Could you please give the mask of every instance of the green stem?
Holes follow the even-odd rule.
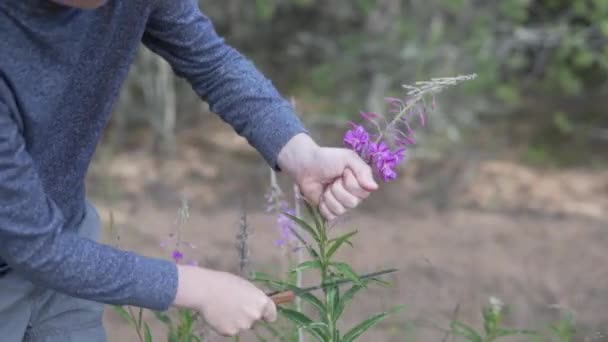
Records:
[[[380,142],[384,135],[386,131],[405,115],[409,109],[410,109],[424,96],[420,95],[417,95],[414,99],[416,100],[414,101],[408,102],[408,104],[404,105],[404,107],[393,119],[392,121],[385,126],[386,128],[385,130],[381,130],[375,142],[376,144]]]
[[[136,321],[136,318],[130,306],[127,308],[132,318],[135,323],[135,329],[139,339],[141,342],[145,342],[145,340],[142,334],[141,333],[141,324],[143,308],[142,310],[140,307],[139,312],[138,318]]]
[[[327,221],[323,218],[321,221],[321,227],[319,227],[319,251],[321,267],[321,277],[322,283],[328,282],[330,277],[329,268],[330,261],[327,256],[328,243],[327,228]],[[330,335],[328,342],[336,342],[336,337],[337,333],[335,325],[336,318],[334,316],[333,303],[329,303],[329,292],[330,288],[323,288],[324,295],[324,303],[326,310],[326,318]]]

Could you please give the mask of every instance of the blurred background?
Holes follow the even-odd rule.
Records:
[[[493,295],[506,305],[505,326],[541,330],[548,324],[571,314],[576,324],[579,341],[602,341],[599,336],[608,334],[608,116],[605,109],[608,93],[608,0],[332,0],[200,1],[200,9],[214,21],[217,31],[254,63],[296,107],[297,112],[320,144],[339,146],[348,121],[359,120],[359,111],[385,111],[385,96],[402,97],[403,85],[434,78],[476,73],[477,79],[449,88],[437,98],[437,107],[420,133],[420,143],[408,153],[410,160],[400,169],[398,180],[386,186],[340,223],[341,229],[361,229],[353,250],[342,255],[361,273],[383,267],[398,267],[393,288],[373,290],[362,296],[347,315],[352,322],[398,302],[406,305],[406,310],[374,329],[363,341],[441,341],[454,317],[481,329],[481,309]],[[269,168],[257,153],[198,98],[185,80],[176,78],[163,60],[142,47],[125,85],[88,179],[90,192],[108,226],[106,241],[152,256],[171,256],[159,244],[175,232],[177,215],[183,198],[188,200],[190,218],[182,228],[184,237],[195,246],[187,255],[206,267],[238,271],[238,258],[234,246],[240,218],[245,210],[252,230],[250,265],[257,271],[280,271],[285,265],[286,251],[273,246],[278,234],[275,217],[264,212],[264,196],[270,184]],[[113,340],[127,340],[131,333],[113,313],[107,314]],[[285,193],[293,194],[288,180],[278,176]]]

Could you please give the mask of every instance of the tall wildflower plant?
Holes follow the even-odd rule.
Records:
[[[192,310],[179,308],[173,316],[170,312],[155,312],[156,318],[165,324],[168,329],[168,333],[167,342],[201,342],[202,338],[197,332],[197,328],[201,320],[199,314]],[[190,216],[188,201],[183,197],[181,206],[178,211],[177,220],[177,225],[175,231],[170,233],[170,241],[162,243],[161,246],[169,249],[171,257],[176,264],[180,264],[185,263],[191,265],[197,265],[196,260],[190,259],[186,262],[186,249],[194,249],[196,246],[184,240],[182,236],[183,229]]]
[[[281,227],[281,243],[296,240],[297,248],[301,248],[307,252],[310,259],[299,263],[291,269],[289,273],[304,272],[315,272],[321,280],[321,294],[305,291],[298,285],[276,279],[271,276],[257,273],[255,279],[276,289],[290,301],[289,296],[296,296],[312,308],[313,314],[307,314],[290,306],[279,305],[279,313],[316,340],[322,342],[352,342],[391,314],[400,310],[401,306],[373,315],[345,331],[341,331],[340,319],[353,298],[362,291],[368,288],[371,282],[387,284],[377,277],[363,277],[347,262],[337,260],[336,256],[345,245],[353,246],[352,240],[358,231],[354,231],[338,236],[332,236],[329,222],[322,216],[317,208],[304,201],[307,215],[296,215],[292,210],[282,210],[280,218],[289,218]],[[450,78],[439,78],[404,86],[406,92],[403,98],[387,98],[388,110],[386,114],[362,112],[363,125],[352,123],[343,140],[345,145],[360,155],[372,168],[377,176],[387,182],[397,179],[397,167],[404,161],[408,148],[416,144],[415,124],[425,127],[427,114],[435,109],[435,96],[445,88],[465,81],[475,79],[475,74]],[[346,279],[350,284],[345,291],[341,287]],[[274,301],[279,303],[284,302],[280,298]]]
[[[450,328],[450,331],[453,335],[461,337],[470,342],[493,342],[506,337],[525,336],[532,338],[538,335],[538,332],[529,330],[513,329],[504,328],[502,324],[503,318],[504,304],[497,297],[490,297],[488,305],[484,307],[482,311],[483,325],[483,331],[477,331],[472,327],[457,320],[452,321]]]
[[[197,333],[197,328],[199,321],[199,315],[192,310],[186,309],[180,309],[175,312],[154,312],[155,317],[167,326],[168,332],[166,341],[171,342],[199,342],[203,341],[202,337]],[[171,259],[177,264],[186,263],[192,265],[196,265],[196,260],[190,260],[186,261],[186,249],[192,249],[196,247],[182,239],[182,230],[189,217],[189,207],[187,201],[183,199],[182,204],[178,212],[177,222],[177,226],[174,231],[169,234],[170,240],[161,243],[161,247],[167,249]],[[143,317],[144,309],[140,308],[135,311],[130,307],[118,306],[114,306],[114,310],[129,324],[133,327],[140,341],[141,342],[152,342],[153,338],[148,323],[144,321]]]

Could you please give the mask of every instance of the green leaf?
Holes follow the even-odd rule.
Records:
[[[122,317],[125,321],[134,327],[137,327],[136,322],[134,318],[129,314],[125,308],[121,306],[114,305],[112,306],[115,312]]]
[[[333,322],[330,323],[335,323],[338,317],[334,314],[338,309],[339,305],[339,294],[338,287],[336,286],[332,286],[326,289],[326,299],[327,311],[330,315],[329,316],[333,317]]]
[[[310,333],[321,341],[326,341],[327,334],[319,325],[323,324],[316,323],[311,319],[305,315],[297,311],[289,309],[282,307],[278,307],[278,311],[284,316],[288,319],[296,324],[300,328],[306,328]]]
[[[314,269],[319,269],[321,268],[321,264],[319,260],[309,260],[311,261],[307,261],[303,262],[290,271],[292,273],[302,272],[302,271],[313,268]]]
[[[341,236],[337,238],[330,240],[330,246],[328,249],[326,259],[330,261],[331,258],[336,252],[340,247],[340,246],[346,242],[349,243],[349,239],[353,236],[358,233],[357,231],[353,231],[353,232],[348,233]]]
[[[498,337],[512,336],[523,335],[530,335],[535,336],[539,334],[538,332],[530,330],[526,330],[508,329],[499,328],[496,333],[497,338]]]
[[[400,311],[404,306],[399,306],[392,310],[381,313],[369,318],[353,328],[348,332],[344,336],[340,342],[351,342],[360,336],[365,332],[384,319],[389,315],[396,312]]]
[[[278,338],[280,342],[281,341],[287,341],[287,338],[271,325],[268,323],[264,321],[261,321],[260,324],[263,327],[275,338]]]
[[[147,323],[144,323],[144,326],[145,342],[151,342],[153,341],[149,326]]]
[[[315,229],[305,221],[297,217],[285,212],[285,213],[282,214],[288,217],[293,221],[297,223],[300,227],[306,231],[318,242],[320,241],[320,237],[318,231]]]
[[[168,315],[164,312],[154,311],[154,314],[157,319],[162,322],[168,325],[171,323],[169,315]]]
[[[321,216],[318,210],[319,209],[314,208],[306,201],[304,201],[305,207],[306,208],[308,213],[313,219],[315,223],[315,225],[319,230],[322,226],[322,221]]]
[[[353,270],[349,264],[342,262],[333,262],[329,264],[331,265],[335,268],[337,272],[341,274],[345,277],[353,281],[353,283],[357,284],[358,285],[363,285],[363,283],[356,272]]]
[[[314,295],[310,293],[301,293],[297,295],[298,297],[312,305],[318,310],[320,315],[325,315],[326,313],[326,309],[323,303]]]
[[[307,250],[312,258],[316,259],[320,259],[319,254],[299,233],[297,230],[292,228],[293,227],[288,227],[291,232],[302,244]]]
[[[358,292],[366,286],[362,285],[353,285],[350,289],[346,291],[342,297],[340,299],[339,304],[334,314],[339,317],[343,313],[346,306],[346,304],[352,300],[356,294]]]
[[[456,335],[464,337],[470,341],[473,342],[483,342],[483,338],[476,331],[470,327],[458,321],[453,321],[451,324],[452,333]]]
[[[277,289],[282,289],[280,290],[286,289],[292,286],[292,285],[286,282],[279,280],[274,279],[272,276],[263,273],[257,272],[251,277],[251,281],[260,282],[264,283],[267,285]]]

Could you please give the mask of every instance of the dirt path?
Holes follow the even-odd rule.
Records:
[[[459,319],[480,328],[480,310],[492,295],[507,303],[507,327],[537,328],[567,312],[573,312],[581,330],[581,341],[601,341],[583,338],[599,333],[608,334],[608,185],[607,172],[534,170],[506,161],[489,161],[470,169],[467,165],[433,165],[425,168],[410,164],[397,183],[371,199],[339,225],[335,230],[358,229],[360,234],[355,241],[355,248],[339,256],[362,272],[388,267],[397,267],[401,271],[392,278],[395,288],[378,288],[362,295],[347,313],[345,324],[350,326],[368,315],[397,304],[406,304],[406,310],[367,334],[361,341],[441,341],[457,306]],[[159,164],[142,153],[133,151],[104,160],[93,167],[89,188],[104,219],[108,220],[111,209],[118,230],[122,247],[153,256],[169,256],[158,246],[174,228],[181,195],[186,195],[191,202],[190,219],[184,229],[184,238],[198,247],[191,254],[204,266],[236,272],[237,261],[235,243],[242,199],[246,199],[253,236],[250,241],[253,268],[268,272],[285,268],[285,254],[272,243],[277,236],[273,218],[263,212],[263,195],[268,183],[268,170],[248,146],[225,129],[206,135],[207,140],[184,138],[187,142],[176,159]],[[106,319],[111,341],[135,341],[136,337],[113,312],[108,311]],[[162,334],[162,327],[154,323],[153,330]],[[218,149],[217,140],[226,143]],[[107,230],[105,240],[112,241]],[[413,323],[417,329],[407,328]]]
[[[378,329],[362,341],[402,341],[408,321],[417,322],[416,341],[436,341],[442,333],[429,325],[429,321],[446,328],[455,307],[460,304],[458,318],[479,325],[479,308],[488,302],[489,296],[496,296],[506,303],[510,312],[507,325],[532,328],[541,323],[559,318],[559,307],[575,312],[577,319],[589,332],[608,328],[608,255],[608,233],[606,224],[582,219],[560,219],[519,217],[460,210],[454,212],[399,215],[395,213],[355,215],[335,229],[357,228],[361,230],[354,249],[340,256],[363,272],[382,267],[397,267],[401,272],[392,279],[397,287],[387,289],[379,288],[361,296],[348,313],[347,322],[352,324],[366,315],[386,308],[395,303],[407,304],[407,310]],[[192,255],[204,265],[236,272],[237,259],[234,245],[238,216],[238,211],[206,213],[194,211],[183,237],[198,246]],[[123,232],[121,242],[124,247],[151,255],[167,255],[158,247],[174,223],[175,211],[156,207],[142,202],[127,218],[115,213]],[[272,246],[276,235],[271,218],[262,213],[252,213],[249,218],[254,231],[251,244],[253,266],[259,271],[268,271],[282,268],[284,257],[282,251]],[[129,341],[133,338],[112,313],[107,316],[112,341]],[[100,206],[104,217],[108,217],[107,210]]]

